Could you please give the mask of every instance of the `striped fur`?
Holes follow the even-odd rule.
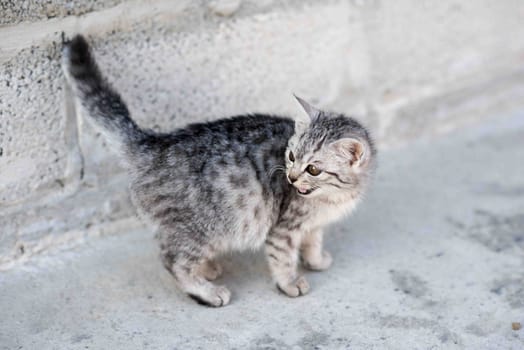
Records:
[[[130,189],[136,206],[157,228],[163,265],[173,274],[179,288],[200,303],[212,306],[222,306],[229,303],[232,294],[227,288],[210,282],[220,276],[222,269],[215,259],[227,251],[265,248],[271,272],[280,290],[292,297],[306,294],[310,288],[305,278],[296,274],[299,258],[309,269],[320,270],[328,268],[333,258],[322,249],[322,227],[352,210],[362,195],[374,166],[375,149],[367,131],[355,120],[341,115],[322,112],[300,100],[305,110],[311,114],[311,122],[297,124],[289,118],[259,114],[233,117],[206,123],[193,124],[169,133],[157,133],[140,128],[131,118],[125,103],[103,78],[84,37],[78,35],[64,46],[63,64],[66,77],[86,115],[119,149],[131,176]],[[308,173],[309,165],[315,165],[321,172],[315,175]]]

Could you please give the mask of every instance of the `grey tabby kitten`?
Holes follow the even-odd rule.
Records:
[[[332,258],[322,247],[323,227],[350,212],[362,196],[374,167],[375,149],[368,132],[355,120],[339,114],[323,112],[298,99],[310,118],[307,123],[295,122],[288,118],[258,114],[228,118],[206,123],[193,124],[169,133],[159,133],[140,128],[131,118],[125,103],[103,78],[84,38],[77,36],[65,45],[63,55],[64,70],[76,96],[90,117],[119,151],[131,176],[131,192],[137,207],[157,228],[163,264],[173,275],[180,289],[200,303],[218,307],[230,303],[231,293],[227,288],[210,282],[221,275],[222,269],[215,259],[224,252],[265,247],[269,267],[279,289],[288,296],[295,297],[306,294],[310,288],[305,278],[296,273],[299,255],[305,267],[312,270],[325,270],[332,264]]]

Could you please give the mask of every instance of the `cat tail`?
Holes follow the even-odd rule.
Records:
[[[123,147],[128,150],[144,136],[144,132],[131,118],[128,108],[120,96],[109,84],[102,75],[91,52],[90,48],[85,38],[81,35],[76,35],[72,40],[64,42],[62,64],[65,75],[76,97],[94,122],[99,127],[110,143],[119,148]]]

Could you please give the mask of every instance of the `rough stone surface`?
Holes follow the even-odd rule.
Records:
[[[290,94],[299,93],[321,107],[357,114],[374,132],[382,148],[402,144],[423,135],[438,135],[485,118],[495,111],[518,110],[524,103],[524,72],[521,68],[524,55],[524,32],[522,3],[518,1],[467,3],[449,0],[436,3],[359,1],[280,0],[206,1],[177,0],[73,1],[46,0],[35,2],[0,1],[5,11],[0,16],[6,25],[0,26],[0,226],[0,266],[31,255],[50,242],[58,242],[82,227],[126,219],[134,213],[126,192],[127,181],[114,156],[101,137],[88,126],[78,125],[77,114],[64,83],[59,65],[61,32],[71,35],[80,32],[86,34],[93,45],[103,71],[128,102],[134,116],[141,125],[160,130],[169,130],[191,122],[250,112],[265,112],[294,115],[300,111]]]
[[[315,0],[199,0],[104,0],[41,0],[37,1],[31,0],[0,0],[0,9],[3,13],[0,17],[0,25],[13,25],[22,22],[28,23],[53,19],[59,19],[71,16],[84,16],[90,13],[115,8],[120,12],[130,12],[137,7],[146,6],[149,10],[153,9],[160,3],[170,4],[167,10],[176,9],[180,3],[184,3],[194,12],[199,12],[201,22],[202,16],[206,14],[208,9],[214,14],[221,16],[242,15],[271,11],[277,8],[295,8],[300,5],[321,1]],[[322,1],[325,2],[334,2],[334,0]],[[209,21],[210,17],[204,20]]]
[[[72,15],[81,15],[92,11],[104,9],[126,1],[127,0],[106,0],[102,1],[96,0],[41,0],[37,1],[31,0],[0,0],[0,9],[1,13],[0,20],[0,25],[13,24],[28,21],[34,21],[59,17],[64,17]]]
[[[229,285],[234,293],[232,303],[221,310],[199,306],[176,290],[171,276],[162,268],[151,232],[142,230],[91,240],[86,245],[59,253],[47,254],[0,274],[0,349],[83,349],[87,348],[144,349],[461,349],[522,349],[524,331],[512,329],[512,323],[524,323],[524,244],[524,187],[522,153],[524,146],[524,115],[522,111],[512,116],[495,115],[491,122],[452,134],[437,141],[423,140],[381,153],[375,186],[363,204],[353,216],[329,228],[327,244],[335,259],[331,269],[321,273],[306,273],[313,290],[308,296],[290,299],[279,294],[270,279],[267,267],[260,254],[224,257],[225,275],[220,282]]]
[[[214,0],[216,1],[211,1],[209,4],[209,8],[215,13],[222,16],[230,16],[236,12],[239,8],[241,4],[241,0]]]
[[[63,82],[55,77],[61,76],[59,63],[60,49],[56,42],[44,48],[28,48],[3,65],[3,70],[0,76],[0,84],[3,88],[1,99],[2,107],[0,111],[0,138],[3,151],[0,160],[2,167],[0,175],[0,204],[4,206],[26,201],[41,189],[57,191],[60,186],[59,181],[63,183],[67,165],[67,159],[70,152],[66,133],[66,119],[63,109],[64,103]]]

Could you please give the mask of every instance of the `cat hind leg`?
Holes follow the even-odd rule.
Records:
[[[217,263],[198,255],[194,250],[190,253],[181,251],[173,252],[173,246],[168,252],[163,248],[161,254],[164,265],[174,277],[178,288],[198,303],[206,306],[219,307],[229,304],[231,297],[231,292],[224,286],[217,285],[209,281],[218,277],[221,272],[221,267]]]
[[[221,265],[217,262],[213,260],[209,259],[205,259],[200,265],[199,268],[200,274],[204,276],[208,281],[213,281],[220,277],[223,273],[223,269]]]

